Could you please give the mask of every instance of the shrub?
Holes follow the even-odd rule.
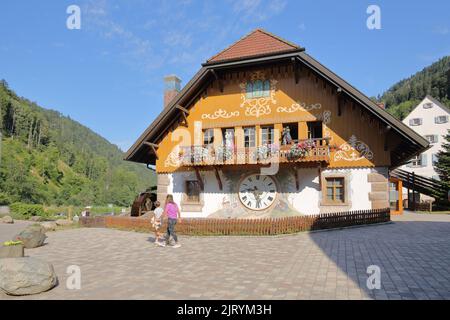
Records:
[[[11,201],[10,197],[6,194],[2,192],[0,192],[0,205],[8,205],[12,202]]]
[[[11,212],[13,216],[13,218],[19,219],[21,218],[28,219],[33,216],[41,216],[45,217],[46,215],[45,213],[42,205],[34,204],[16,203],[14,203],[10,205]]]

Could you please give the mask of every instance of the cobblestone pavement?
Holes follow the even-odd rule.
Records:
[[[394,222],[380,225],[274,237],[181,237],[182,248],[156,247],[148,234],[121,231],[109,229],[83,228],[48,233],[47,245],[26,251],[26,255],[44,259],[52,263],[59,278],[59,285],[51,291],[33,296],[21,297],[21,299],[450,299],[450,216],[405,214],[399,217],[393,217]],[[80,290],[66,290],[66,267],[74,264],[80,266],[82,286]],[[369,265],[378,265],[381,270],[381,289],[369,290],[365,284],[369,276],[366,272]],[[0,234],[3,238],[13,226],[0,225]],[[0,299],[20,299],[16,297],[9,297],[0,292]]]

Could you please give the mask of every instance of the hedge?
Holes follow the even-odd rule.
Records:
[[[24,218],[29,218],[33,216],[46,216],[44,209],[42,205],[35,204],[15,203],[14,203],[10,205],[11,214],[12,213],[17,219],[17,217]]]

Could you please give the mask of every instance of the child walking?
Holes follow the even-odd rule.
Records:
[[[163,240],[163,236],[161,232],[159,231],[161,227],[162,223],[162,216],[164,212],[164,211],[160,206],[160,202],[156,200],[155,204],[154,215],[151,220],[152,225],[155,231],[155,245],[164,246],[165,246],[164,242],[160,242],[160,240]]]
[[[178,240],[177,236],[175,232],[175,226],[177,222],[178,218],[181,222],[180,212],[178,207],[176,203],[174,202],[173,197],[170,193],[168,196],[167,194],[166,201],[164,211],[164,215],[168,217],[168,222],[166,238],[166,245],[170,245],[170,237],[174,238],[175,244],[171,247],[176,248],[177,248],[181,246],[178,242]]]

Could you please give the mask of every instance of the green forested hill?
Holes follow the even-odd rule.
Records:
[[[123,161],[123,151],[86,127],[55,111],[45,109],[26,99],[18,96],[10,89],[5,81],[0,81],[0,129],[3,136],[1,147],[0,180],[0,202],[6,203],[17,202],[39,203],[59,205],[89,205],[114,204],[122,206],[129,206],[136,195],[154,184],[155,178],[154,173],[144,166]]]
[[[450,56],[447,56],[418,72],[409,78],[402,80],[395,84],[380,97],[377,100],[385,103],[387,110],[392,114],[401,120],[428,94],[445,104],[450,106]]]

